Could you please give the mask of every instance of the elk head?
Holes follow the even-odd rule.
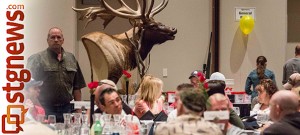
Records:
[[[153,8],[154,2],[154,0],[151,0],[148,9],[146,13],[147,2],[146,0],[142,0],[142,7],[141,5],[139,1],[140,0],[136,0],[137,10],[134,10],[127,5],[125,4],[123,0],[119,0],[117,1],[121,4],[121,8],[117,9],[113,9],[112,7],[107,4],[105,0],[101,0],[101,5],[103,5],[112,15],[124,18],[129,19],[133,25],[133,27],[138,27],[139,31],[137,37],[139,38],[133,40],[139,40],[141,43],[141,48],[145,48],[141,50],[140,49],[140,53],[142,60],[144,60],[155,44],[159,44],[163,43],[168,40],[174,40],[175,36],[173,36],[177,33],[177,29],[172,27],[166,26],[159,22],[156,22],[153,17],[155,15],[161,11],[167,6],[168,2],[168,0],[162,0],[162,2],[155,8]]]
[[[163,43],[168,40],[173,40],[177,32],[176,28],[173,28],[166,26],[159,22],[156,22],[153,17],[155,15],[162,11],[167,5],[169,0],[163,0],[157,7],[153,8],[154,4],[154,0],[150,0],[149,3],[145,0],[135,0],[136,6],[135,10],[130,7],[122,0],[116,0],[120,3],[121,7],[116,9],[112,8],[106,1],[108,0],[100,0],[100,7],[91,7],[83,9],[78,9],[72,8],[77,12],[81,14],[80,19],[87,18],[88,20],[87,24],[92,21],[99,17],[104,20],[104,28],[116,17],[124,18],[129,20],[133,27],[133,29],[126,32],[122,34],[109,36],[111,38],[111,42],[120,41],[120,42],[114,45],[119,46],[114,49],[124,48],[121,50],[112,50],[100,51],[103,52],[110,52],[103,56],[106,56],[114,54],[114,56],[111,56],[112,61],[117,61],[116,64],[109,63],[109,67],[105,69],[110,69],[108,75],[108,79],[114,71],[113,79],[117,81],[121,76],[120,72],[123,68],[124,70],[131,69],[138,67],[139,72],[141,67],[143,73],[145,73],[143,69],[145,68],[143,62],[155,44],[159,44]],[[83,41],[86,47],[85,41],[88,40],[92,42],[92,44],[96,44],[102,49],[109,48],[113,48],[110,46],[105,44],[97,39],[93,39],[91,40],[84,36]],[[103,36],[103,34],[99,34],[95,36],[89,36],[94,38],[100,35]],[[89,54],[90,61],[93,55]],[[143,76],[143,74],[140,71],[140,76]],[[122,38],[126,35],[125,40]],[[118,57],[120,61],[115,59]],[[95,43],[100,42],[102,43]]]

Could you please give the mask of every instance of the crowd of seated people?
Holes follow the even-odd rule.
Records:
[[[190,83],[183,83],[177,86],[175,93],[175,103],[173,104],[176,109],[168,114],[163,110],[163,102],[160,97],[162,95],[163,87],[163,81],[160,79],[151,75],[145,75],[136,94],[135,106],[132,108],[127,105],[122,99],[114,82],[106,79],[100,81],[99,85],[94,92],[95,96],[95,103],[97,106],[95,113],[108,114],[119,114],[123,116],[123,120],[126,115],[133,115],[133,121],[139,123],[143,120],[162,121],[166,124],[161,124],[154,128],[152,124],[152,131],[148,134],[169,134],[173,135],[198,134],[216,134],[239,135],[243,135],[247,133],[247,123],[243,122],[242,120],[232,108],[232,104],[224,91],[226,86],[225,77],[222,73],[217,72],[212,74],[208,82],[208,89],[202,89]],[[270,79],[262,79],[256,87],[256,91],[258,92],[258,102],[254,107],[251,114],[266,114],[270,122],[258,127],[260,132],[266,134],[271,134],[278,130],[275,128],[282,123],[287,125],[285,129],[289,129],[294,130],[290,134],[298,133],[299,127],[293,123],[299,123],[299,91],[300,88],[297,81],[298,76],[300,81],[300,74],[293,74],[290,79],[284,87],[287,89],[292,89],[292,91],[282,90],[279,91],[275,83]],[[206,111],[228,111],[229,118],[223,128],[219,127],[217,123],[206,121],[203,117],[203,113]],[[196,75],[192,77],[198,79],[195,83],[198,84],[205,82],[200,82]],[[202,93],[207,93],[208,97],[207,97]],[[291,120],[291,116],[296,119]],[[32,95],[34,94],[26,93],[28,95]],[[40,82],[35,85],[39,86]]]

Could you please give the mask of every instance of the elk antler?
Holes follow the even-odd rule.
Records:
[[[80,9],[74,8],[72,7],[74,11],[78,12],[80,15],[80,20],[83,20],[84,18],[88,19],[88,20],[85,26],[87,26],[90,22],[95,20],[98,16],[99,17],[104,20],[104,29],[116,16],[121,17],[127,19],[133,19],[131,20],[141,19],[143,23],[147,23],[155,15],[163,10],[167,5],[169,0],[162,0],[162,1],[158,6],[153,9],[154,4],[154,0],[151,0],[150,3],[147,13],[145,13],[146,11],[147,4],[147,0],[142,0],[142,7],[141,5],[139,1],[140,0],[135,0],[136,2],[136,9],[138,10],[134,10],[127,5],[123,0],[118,0],[119,4],[120,2],[121,7],[117,9],[113,9],[106,1],[107,0],[99,0],[100,2],[100,7],[92,7]]]
[[[137,9],[136,11],[132,9],[122,0],[118,0],[118,1],[121,5],[121,8],[117,9],[118,10],[111,8],[113,7],[109,6],[105,0],[100,0],[101,4],[108,10],[114,14],[116,16],[121,17],[127,19],[140,19],[142,15],[141,13],[142,13],[141,7],[139,1],[140,0],[136,0],[137,5]],[[145,10],[145,6],[143,6],[143,10]]]
[[[167,5],[169,1],[170,0],[164,0],[160,3],[161,4],[152,10],[151,11],[149,18],[151,18],[155,15],[163,10]]]

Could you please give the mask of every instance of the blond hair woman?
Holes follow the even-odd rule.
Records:
[[[160,98],[162,91],[163,84],[162,80],[151,75],[145,75],[142,80],[140,87],[137,94],[138,94],[136,102],[134,109],[134,113],[140,118],[148,111],[150,110],[153,115],[160,113],[162,110],[162,106],[163,102]]]

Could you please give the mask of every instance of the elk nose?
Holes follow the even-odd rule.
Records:
[[[171,28],[171,29],[174,33],[175,35],[177,33],[177,29],[175,28]]]

